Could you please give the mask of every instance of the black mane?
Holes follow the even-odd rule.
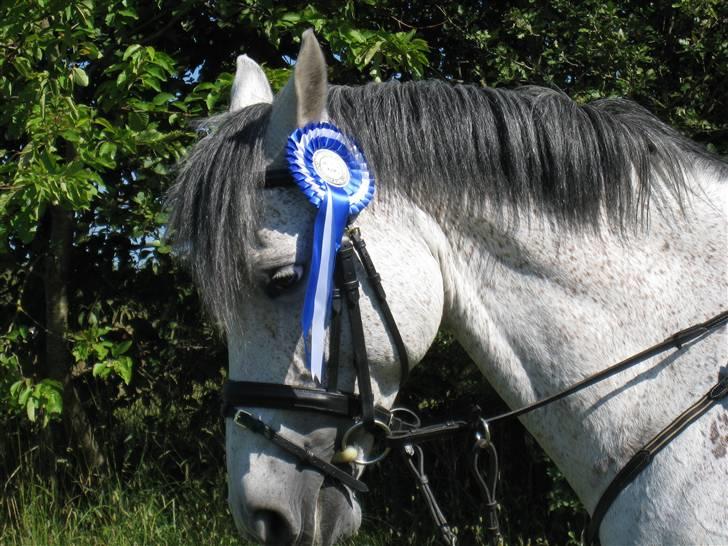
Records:
[[[378,184],[378,201],[387,201],[393,193],[415,200],[421,207],[439,215],[456,206],[460,214],[480,215],[510,209],[516,213],[525,208],[545,213],[568,228],[599,228],[605,214],[608,223],[619,228],[641,220],[651,197],[665,191],[678,200],[687,192],[686,171],[702,168],[728,176],[728,166],[682,136],[641,107],[624,99],[606,99],[580,106],[562,93],[538,87],[503,90],[432,81],[329,88],[328,111],[333,122],[357,140],[367,157]],[[246,283],[247,257],[254,248],[254,233],[259,211],[259,189],[263,184],[265,165],[262,142],[272,106],[260,104],[217,118],[214,130],[194,147],[180,168],[178,180],[168,197],[171,210],[169,226],[178,250],[186,257],[211,312],[230,327]]]
[[[640,220],[653,192],[666,190],[678,198],[685,193],[685,167],[692,167],[697,159],[728,172],[728,167],[633,102],[621,99],[604,99],[581,106],[562,93],[539,87],[523,87],[513,91],[428,81],[423,82],[372,84],[361,87],[334,87],[329,94],[329,114],[343,131],[355,136],[364,149],[383,194],[390,190],[404,193],[429,210],[455,202],[470,204],[468,214],[482,214],[486,202],[496,214],[505,206],[535,208],[571,226],[599,226],[605,212],[613,226]]]

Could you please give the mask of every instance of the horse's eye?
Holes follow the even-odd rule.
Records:
[[[266,291],[269,297],[275,298],[294,287],[303,276],[303,267],[299,265],[289,265],[280,268],[273,271],[266,286]]]

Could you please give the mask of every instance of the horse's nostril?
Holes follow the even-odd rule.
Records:
[[[265,544],[286,544],[292,542],[297,537],[291,524],[282,514],[273,510],[258,510],[254,512],[252,519],[252,529],[259,540]]]

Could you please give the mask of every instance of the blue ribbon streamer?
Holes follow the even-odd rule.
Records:
[[[287,159],[294,179],[311,203],[318,207],[314,228],[309,276],[301,322],[306,352],[306,367],[311,370],[313,378],[320,381],[323,375],[323,365],[325,332],[329,319],[333,289],[333,277],[336,254],[340,246],[343,234],[350,217],[359,213],[370,201],[374,193],[374,181],[369,173],[363,153],[333,125],[328,123],[315,123],[296,130],[289,138],[287,149]],[[317,172],[314,157],[318,150],[325,150],[336,163],[334,171],[349,177],[346,183],[331,178],[331,171],[323,175]],[[340,169],[345,166],[346,174]]]
[[[321,379],[323,370],[325,328],[328,323],[333,291],[332,287],[336,253],[340,246],[344,230],[349,219],[349,204],[348,195],[340,189],[328,189],[317,213],[314,227],[312,256],[310,266],[310,272],[301,323],[310,368],[315,379]]]

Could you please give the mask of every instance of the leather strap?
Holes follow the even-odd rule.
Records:
[[[667,446],[671,441],[715,404],[719,400],[728,395],[728,372],[717,380],[718,381],[705,395],[684,411],[640,449],[632,457],[613,479],[600,498],[595,509],[587,529],[586,538],[586,544],[597,544],[599,528],[604,517],[614,501],[626,486],[630,484],[652,461],[657,453]]]
[[[687,343],[695,340],[720,327],[728,322],[728,311],[724,311],[702,323],[689,327],[670,336],[663,341],[599,372],[593,374],[563,390],[555,394],[518,409],[501,414],[487,419],[487,423],[518,417],[525,414],[571,395],[618,373],[628,368],[673,348],[680,349]]]
[[[402,337],[387,301],[386,293],[382,284],[381,279],[366,248],[366,244],[361,237],[359,228],[354,227],[349,229],[349,234],[354,244],[356,250],[367,274],[368,280],[373,288],[385,321],[388,331],[392,337],[395,347],[399,357],[401,372],[400,381],[400,387],[406,380],[409,373],[409,362],[407,352]]]
[[[353,419],[360,417],[361,403],[359,396],[353,393],[331,392],[325,391],[319,388],[295,387],[276,383],[268,383],[227,380],[223,388],[223,402],[222,413],[224,417],[234,417],[239,408],[252,407],[279,409],[313,411]],[[399,430],[412,427],[406,422],[396,417],[388,410],[380,406],[374,406],[374,414],[376,419],[388,424],[393,429]]]
[[[472,422],[460,420],[453,420],[417,428],[412,430],[392,431],[387,438],[387,442],[393,447],[401,447],[406,445],[419,443],[464,431],[472,428],[473,424]]]
[[[352,418],[359,416],[359,401],[357,396],[335,392],[329,392],[316,388],[295,387],[281,384],[227,380],[223,388],[223,416],[232,417],[238,407],[258,407],[280,409],[289,409],[308,410]]]
[[[417,480],[419,488],[430,512],[431,518],[440,532],[440,538],[443,544],[450,546],[457,546],[457,535],[454,534],[443,513],[430,486],[430,482],[425,470],[425,466],[424,453],[421,447],[417,445],[407,445],[402,448],[402,453],[411,472]]]
[[[325,383],[327,391],[333,392],[338,390],[338,376],[340,355],[341,335],[341,319],[342,301],[341,290],[337,287],[333,289],[331,313],[329,345],[329,356],[326,368],[326,374]]]
[[[352,345],[354,357],[354,365],[357,373],[358,385],[361,402],[361,417],[363,422],[371,424],[374,420],[374,399],[373,395],[363,327],[359,303],[359,284],[356,274],[354,247],[348,237],[344,236],[338,253],[341,275],[341,289],[346,300],[352,337]]]
[[[368,487],[364,483],[310,451],[289,440],[274,430],[270,426],[254,415],[244,410],[238,408],[233,418],[235,423],[265,437],[273,443],[305,463],[315,468],[324,474],[346,485],[357,492],[368,492]]]

